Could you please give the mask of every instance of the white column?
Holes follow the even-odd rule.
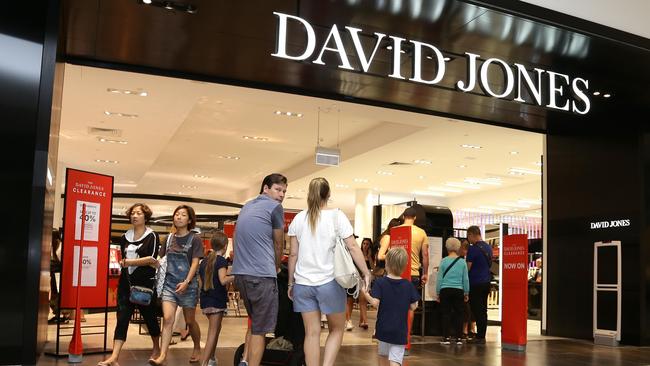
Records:
[[[359,238],[358,242],[361,243],[361,240],[365,237],[372,238],[373,228],[372,229],[373,221],[373,206],[377,199],[370,189],[357,189],[355,192],[355,216],[354,229],[355,233]]]

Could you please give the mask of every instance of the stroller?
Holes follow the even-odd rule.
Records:
[[[293,303],[288,297],[288,271],[286,260],[283,259],[281,270],[277,277],[279,302],[276,328],[274,334],[274,338],[267,337],[266,342],[267,346],[264,352],[261,363],[263,365],[305,366],[303,346],[305,334],[304,333],[304,327],[301,314],[293,312]],[[234,359],[234,366],[238,366],[244,352],[245,344],[241,344],[235,352]]]

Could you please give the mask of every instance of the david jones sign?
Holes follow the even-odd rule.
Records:
[[[308,21],[296,16],[274,12],[278,19],[278,27],[275,51],[272,56],[295,61],[304,61],[311,60],[312,64],[325,65],[323,57],[326,52],[337,53],[340,61],[337,66],[341,69],[359,71],[367,73],[382,42],[388,40],[392,54],[392,72],[386,76],[397,79],[407,80],[401,69],[402,57],[412,57],[412,75],[407,79],[412,82],[432,85],[438,84],[445,77],[446,63],[449,61],[437,47],[428,43],[374,32],[374,44],[369,54],[365,51],[361,41],[362,29],[349,26],[339,29],[336,25],[332,25],[325,41],[317,43],[314,29]],[[553,109],[568,111],[583,115],[589,112],[591,105],[588,97],[589,81],[585,79],[538,68],[534,68],[531,75],[524,65],[516,63],[510,64],[498,58],[489,58],[482,62],[479,54],[465,52],[467,68],[467,79],[454,81],[456,89],[462,92],[469,92],[474,90],[477,84],[486,95],[496,98],[513,100],[520,103],[531,103]],[[304,29],[307,35],[307,43],[302,53],[288,54],[287,48],[288,38],[287,28],[290,21]],[[497,66],[503,73],[505,86],[497,90],[490,85],[489,70]],[[344,36],[353,42],[354,52],[358,60],[360,70],[352,66],[343,42]],[[432,63],[436,70],[433,78],[424,78],[422,71],[424,62]],[[407,56],[402,50],[407,47],[412,47],[412,56]],[[526,100],[522,92],[525,87],[528,91],[530,100]]]

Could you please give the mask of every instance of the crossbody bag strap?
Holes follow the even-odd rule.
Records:
[[[492,263],[492,261],[489,256],[487,252],[479,245],[477,245],[478,249],[482,252],[486,260],[489,269],[491,267]]]
[[[457,257],[445,271],[443,274],[443,279],[452,268],[461,258],[462,257]]]

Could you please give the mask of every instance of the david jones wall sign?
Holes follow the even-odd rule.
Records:
[[[308,21],[297,16],[274,12],[278,22],[276,49],[272,56],[295,61],[309,61],[313,64],[324,65],[323,56],[328,52],[338,53],[339,61],[338,68],[367,73],[382,42],[389,42],[392,55],[392,71],[387,77],[431,85],[439,84],[445,77],[446,63],[450,60],[435,46],[425,42],[407,39],[378,32],[373,33],[374,44],[370,53],[366,52],[361,41],[362,29],[349,26],[340,29],[334,24],[323,42],[317,42],[314,29]],[[465,80],[455,80],[454,85],[459,92],[471,92],[478,85],[485,95],[501,99],[507,99],[522,103],[528,103],[583,115],[587,114],[591,107],[588,95],[589,81],[585,79],[534,67],[531,73],[524,65],[517,63],[509,63],[498,58],[488,58],[482,62],[481,55],[465,51],[467,70]],[[302,28],[307,36],[307,42],[302,52],[288,54],[287,47],[289,35],[287,31],[289,21]],[[499,68],[503,73],[504,86],[497,90],[491,85],[489,72],[490,68]],[[403,75],[401,68],[403,57],[412,57],[412,75]],[[432,63],[435,69],[434,78],[424,78],[423,72],[423,63]],[[355,50],[346,50],[343,41],[344,37],[352,41]],[[352,65],[348,56],[348,52],[357,56],[358,64],[357,69]],[[412,55],[402,52],[407,47],[412,49]],[[528,91],[528,95],[523,95],[524,88]]]

